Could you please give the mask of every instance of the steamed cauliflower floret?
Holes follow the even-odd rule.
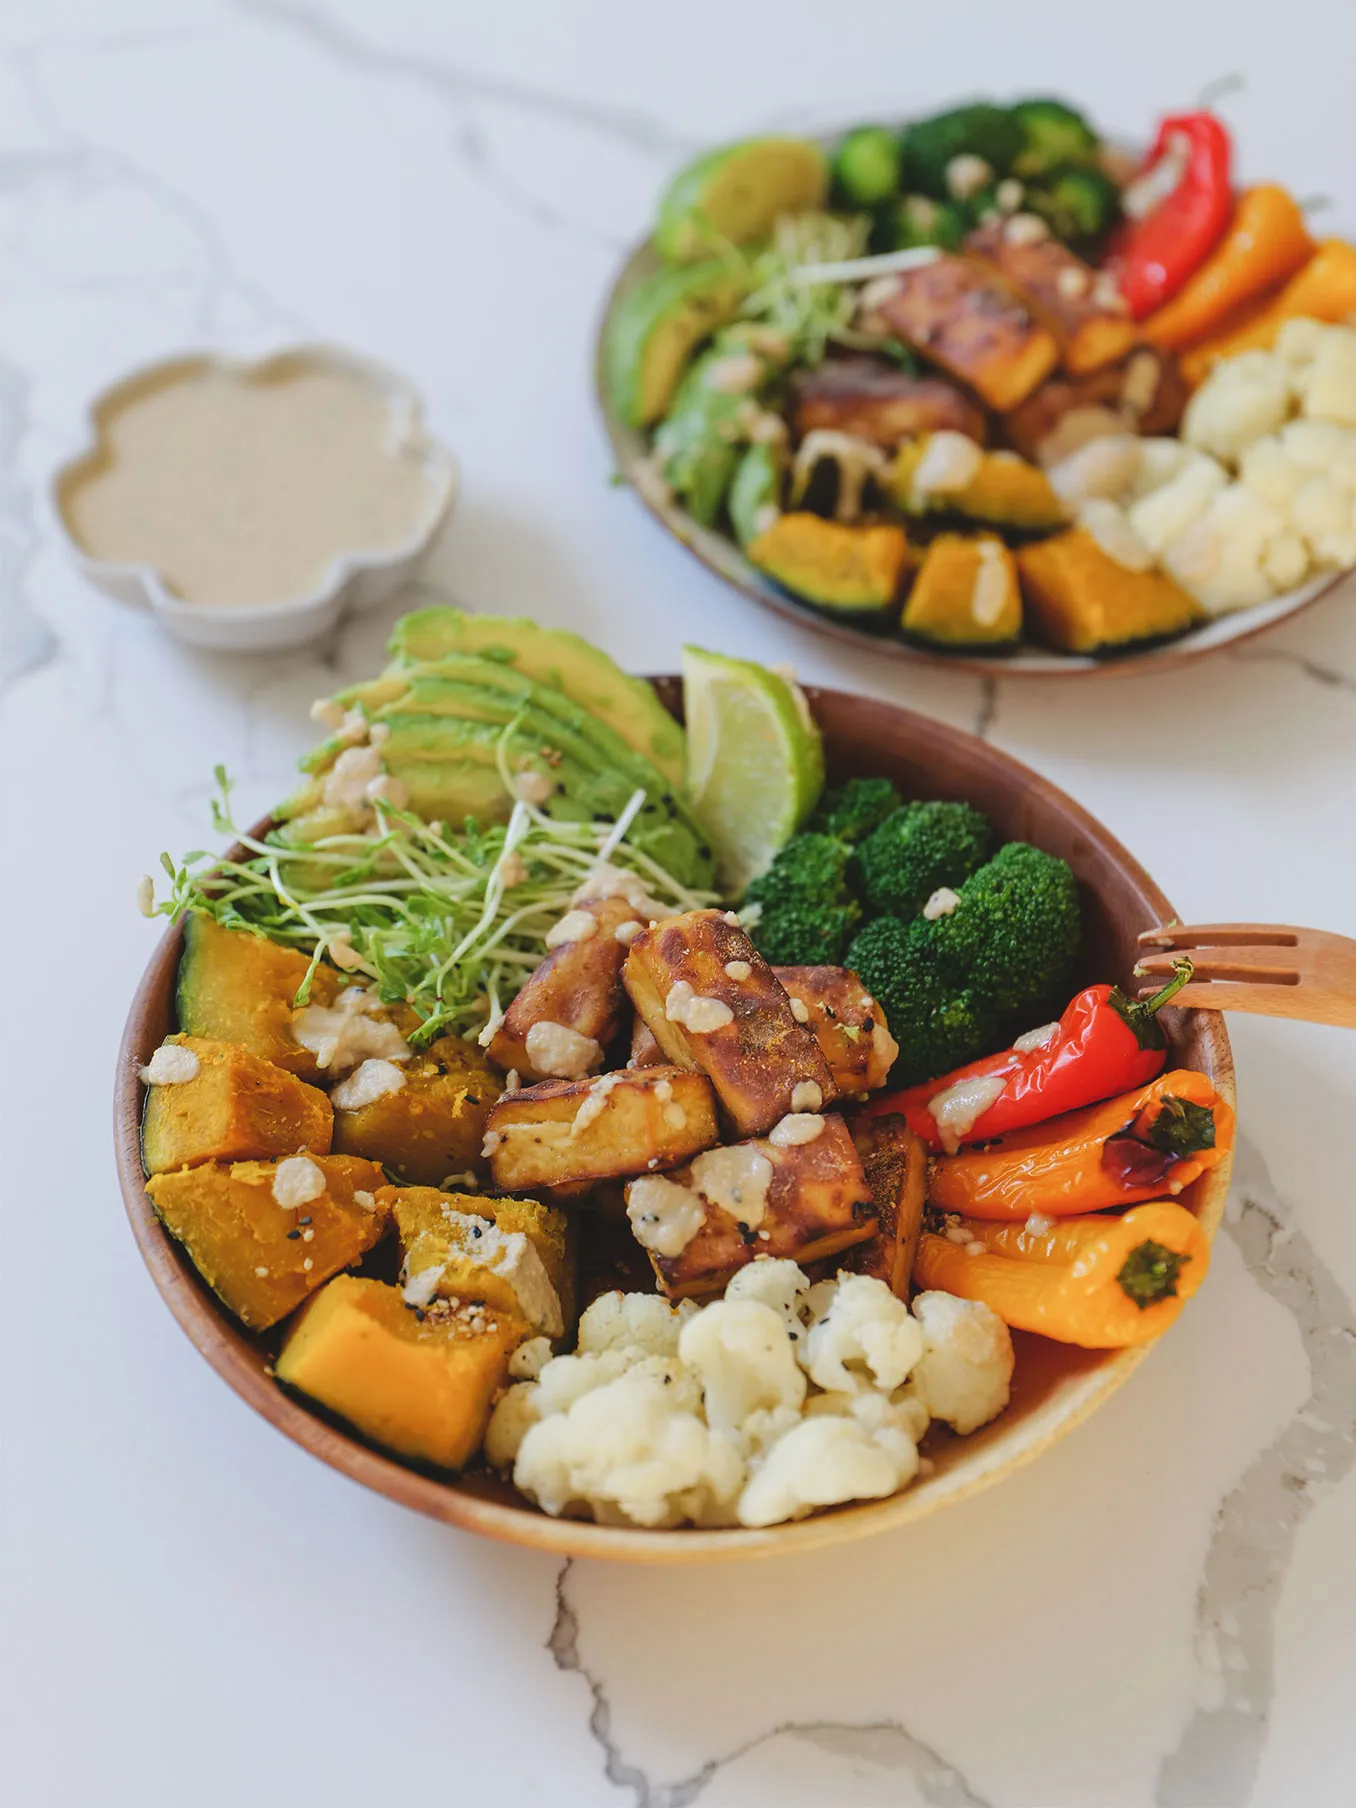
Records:
[[[610,1350],[633,1350],[641,1354],[660,1356],[677,1355],[679,1335],[684,1324],[698,1309],[689,1301],[675,1308],[660,1296],[612,1291],[599,1296],[582,1314],[579,1321],[577,1347],[581,1353],[599,1353]]]
[[[1174,480],[1189,466],[1197,463],[1206,456],[1175,438],[1157,437],[1138,441],[1139,453],[1130,490],[1131,498],[1136,500]]]
[[[710,1522],[729,1512],[745,1480],[744,1464],[733,1444],[708,1428],[694,1412],[674,1405],[674,1389],[641,1365],[575,1400],[567,1412],[540,1419],[523,1436],[514,1468],[514,1483],[556,1516],[578,1505],[643,1526],[670,1526],[692,1517]]]
[[[724,1296],[727,1301],[750,1299],[759,1301],[781,1314],[792,1342],[800,1342],[805,1332],[800,1312],[811,1283],[793,1260],[782,1258],[757,1260],[736,1272],[728,1284]]]
[[[987,1305],[931,1290],[917,1296],[912,1305],[922,1331],[924,1353],[916,1374],[917,1385],[933,1416],[947,1421],[959,1434],[968,1435],[998,1415],[1008,1403],[1015,1358],[1009,1329]]]
[[[1356,563],[1356,496],[1333,477],[1323,473],[1314,473],[1306,477],[1293,499],[1289,513],[1291,524],[1307,543],[1317,564],[1337,568]]]
[[[1287,452],[1281,435],[1271,435],[1258,440],[1245,451],[1240,462],[1240,481],[1276,509],[1287,514],[1295,496],[1306,479],[1306,470]]]
[[[513,1351],[509,1359],[508,1372],[511,1378],[518,1381],[537,1381],[545,1365],[554,1358],[550,1340],[542,1335],[530,1339]]]
[[[855,1393],[836,1391],[816,1393],[806,1401],[804,1417],[835,1416],[852,1418],[874,1436],[888,1431],[892,1435],[900,1433],[916,1446],[926,1433],[930,1419],[926,1404],[913,1382],[888,1395],[874,1389]]]
[[[857,1499],[877,1498],[893,1493],[917,1472],[916,1446],[903,1434],[873,1436],[858,1420],[834,1415],[807,1417],[775,1444],[739,1497],[736,1512],[740,1524],[754,1528],[802,1517],[819,1507]]]
[[[1349,489],[1356,491],[1356,429],[1332,422],[1301,420],[1288,423],[1282,430],[1279,439],[1287,457],[1306,471],[1330,475]]]
[[[1202,454],[1192,454],[1167,481],[1133,503],[1128,511],[1130,525],[1140,540],[1160,559],[1168,546],[1206,513],[1215,497],[1228,483],[1227,473],[1217,461]]]
[[[735,1431],[751,1413],[789,1406],[798,1410],[807,1390],[783,1316],[774,1308],[754,1299],[732,1300],[727,1298],[710,1304],[685,1324],[679,1342],[679,1356],[701,1382],[708,1425],[719,1431]]]
[[[1303,414],[1307,417],[1356,426],[1356,331],[1344,326],[1330,326],[1316,339],[1311,360],[1298,371],[1294,380]]]
[[[494,1469],[507,1470],[514,1464],[523,1440],[529,1428],[538,1422],[537,1398],[539,1390],[535,1382],[525,1381],[508,1389],[497,1402],[490,1417],[484,1440],[484,1453],[487,1461]]]
[[[906,1306],[883,1281],[871,1276],[841,1274],[837,1280],[817,1284],[806,1297],[813,1314],[805,1342],[799,1348],[800,1359],[817,1385],[825,1390],[852,1393],[875,1385],[888,1392],[902,1384],[923,1353],[923,1336]]]
[[[1286,530],[1285,518],[1260,496],[1242,484],[1232,484],[1219,493],[1204,516],[1166,547],[1162,558],[1164,569],[1213,615],[1268,601],[1275,591],[1267,568],[1271,546]]]
[[[1115,434],[1094,439],[1048,468],[1047,476],[1058,497],[1073,508],[1098,497],[1118,502],[1129,494],[1139,474],[1142,442],[1133,435]]]
[[[1280,328],[1272,351],[1289,370],[1294,379],[1305,366],[1312,363],[1324,335],[1329,329],[1327,324],[1305,316],[1286,321]]]
[[[1238,458],[1249,443],[1279,428],[1291,411],[1291,376],[1284,362],[1268,351],[1250,351],[1219,362],[1188,402],[1181,425],[1181,437],[1186,443],[1228,462]]]

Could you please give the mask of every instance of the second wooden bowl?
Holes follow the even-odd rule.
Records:
[[[849,1540],[911,1522],[988,1487],[1069,1433],[1127,1379],[1151,1346],[1116,1352],[1085,1351],[1017,1334],[1018,1359],[1011,1406],[997,1421],[969,1438],[944,1437],[935,1445],[933,1472],[896,1497],[837,1508],[799,1522],[757,1530],[631,1530],[549,1518],[488,1472],[439,1477],[410,1469],[284,1393],[270,1376],[272,1346],[247,1332],[223,1309],[157,1219],[145,1192],[139,1137],[142,1091],[136,1072],[174,1026],[174,989],[183,932],[176,927],[158,945],[133,1001],[120,1050],[115,1089],[115,1134],[120,1183],[132,1228],[157,1287],[193,1344],[235,1391],[274,1425],[318,1458],[397,1502],[450,1524],[541,1551],[633,1561],[691,1563],[789,1553]],[[1069,861],[1081,885],[1085,937],[1076,981],[1130,980],[1138,931],[1173,917],[1172,907],[1147,874],[1095,819],[1053,785],[977,738],[891,705],[833,691],[810,690],[810,702],[824,735],[830,777],[883,773],[906,795],[967,800],[990,816],[1003,838],[1028,840]],[[1165,1012],[1173,1063],[1203,1071],[1230,1102],[1234,1095],[1232,1057],[1222,1018],[1213,1012]],[[1230,1171],[1226,1160],[1181,1195],[1212,1237],[1222,1218]],[[679,683],[658,681],[664,700],[677,712]]]

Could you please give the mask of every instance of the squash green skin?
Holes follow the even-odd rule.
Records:
[[[313,1053],[296,1042],[292,1032],[294,998],[311,964],[307,955],[245,930],[228,929],[206,915],[190,914],[186,920],[184,948],[177,975],[176,1008],[179,1029],[192,1036],[234,1044],[306,1081],[315,1082],[322,1076]],[[341,977],[335,969],[321,964],[312,975],[311,998],[317,1004],[331,1005],[340,989]]]
[[[783,515],[745,549],[752,563],[793,595],[838,618],[864,626],[892,627],[898,619],[900,581],[909,555],[903,529],[883,526],[846,526],[800,511]],[[864,550],[855,570],[843,570],[842,550],[855,544]]]
[[[724,261],[714,260],[659,270],[623,297],[609,323],[603,357],[604,381],[608,396],[621,421],[634,429],[649,426],[666,414],[684,370],[697,346],[733,315],[748,291],[746,278]]]
[[[829,162],[823,148],[807,140],[782,136],[763,136],[716,148],[697,157],[676,175],[661,199],[654,239],[656,248],[667,261],[686,264],[705,255],[722,243],[743,245],[768,236],[779,214],[823,207],[829,189]]]

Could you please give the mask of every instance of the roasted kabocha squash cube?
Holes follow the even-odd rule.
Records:
[[[180,1029],[192,1036],[234,1043],[308,1081],[319,1080],[322,1071],[313,1052],[296,1041],[294,999],[310,968],[308,956],[248,931],[228,929],[206,916],[188,916],[177,984],[177,1013]],[[332,1006],[344,982],[337,970],[321,965],[312,974],[310,1000],[317,1005]]]
[[[735,1272],[760,1256],[789,1258],[803,1264],[831,1256],[873,1236],[878,1224],[862,1166],[842,1117],[796,1114],[774,1128],[773,1135],[707,1151],[681,1169],[631,1180],[626,1189],[627,1211],[638,1241],[647,1249],[662,1292],[672,1299],[721,1293]]]
[[[325,1155],[331,1148],[334,1113],[326,1095],[280,1067],[236,1045],[178,1034],[167,1045],[185,1050],[196,1063],[196,1072],[186,1079],[157,1084],[151,1067],[142,1126],[143,1162],[148,1175],[209,1161],[261,1159],[304,1151]]]
[[[1029,627],[1046,644],[1070,653],[1088,654],[1130,646],[1134,643],[1178,634],[1206,619],[1203,608],[1168,576],[1156,570],[1131,570],[1110,557],[1087,529],[1078,528],[1021,549],[1017,556]]]
[[[1056,366],[1060,351],[1052,334],[1034,320],[1029,309],[1003,277],[975,258],[944,254],[929,263],[873,284],[873,306],[863,325],[874,331],[879,321],[884,331],[923,351],[930,362],[971,387],[988,406],[1001,414],[1019,405]]]
[[[686,913],[660,922],[635,938],[622,975],[635,1007],[672,1064],[705,1072],[725,1114],[741,1136],[761,1135],[790,1112],[818,1111],[838,1096],[832,1074],[813,1034],[794,1014],[791,999],[731,913],[709,910]]]
[[[417,1309],[406,1304],[399,1290],[376,1280],[340,1275],[315,1298],[291,1328],[275,1366],[278,1379],[346,1420],[367,1440],[413,1460],[444,1469],[462,1469],[479,1451],[494,1397],[507,1378],[508,1358],[531,1329],[513,1315],[463,1301],[441,1300]]]
[[[999,646],[1016,642],[1022,627],[1022,597],[1013,556],[997,536],[941,534],[931,543],[906,605],[902,623],[905,633],[942,646]]]
[[[151,1177],[146,1190],[167,1230],[183,1244],[204,1280],[241,1322],[257,1332],[275,1324],[335,1273],[359,1260],[385,1234],[390,1211],[376,1196],[385,1178],[375,1163],[344,1155],[299,1155],[276,1161],[214,1162]]]
[[[606,1047],[617,1033],[624,999],[620,973],[635,926],[650,919],[622,894],[583,901],[569,911],[553,933],[567,932],[531,975],[508,1008],[488,1047],[498,1065],[535,1079],[581,1077],[601,1067]]]
[[[898,505],[910,514],[957,514],[980,523],[1024,532],[1049,533],[1067,524],[1068,512],[1045,473],[1010,450],[986,452],[957,435],[929,435],[900,447],[891,467],[890,484]]]
[[[1113,276],[1093,269],[1044,229],[1044,223],[1030,214],[993,221],[976,229],[966,240],[966,250],[993,266],[1024,295],[1034,313],[1058,340],[1064,369],[1075,376],[1104,367],[1126,355],[1139,335]]]
[[[898,1297],[907,1300],[923,1221],[927,1168],[927,1148],[901,1115],[892,1113],[873,1117],[858,1116],[851,1125],[851,1135],[862,1164],[879,1224],[874,1236],[850,1249],[841,1260],[841,1268],[883,1279]]]
[[[335,1150],[373,1159],[412,1184],[433,1186],[454,1176],[474,1171],[479,1161],[486,1119],[501,1086],[479,1051],[456,1038],[446,1036],[431,1043],[426,1051],[402,1063],[374,1060],[366,1062],[333,1089]]]
[[[573,1323],[575,1299],[575,1254],[573,1225],[563,1211],[533,1200],[501,1199],[461,1193],[445,1193],[429,1187],[382,1188],[378,1203],[393,1212],[403,1255],[406,1296],[421,1304],[434,1297],[475,1299],[528,1321],[538,1333],[557,1339]]]
[[[810,511],[783,513],[746,547],[750,561],[793,594],[839,617],[890,626],[897,617],[899,586],[908,563],[909,548],[904,530],[895,524],[850,524],[828,520]]]
[[[699,1072],[675,1066],[659,1065],[605,1074],[591,1081],[552,1080],[503,1096],[491,1111],[486,1141],[494,1184],[507,1191],[533,1191],[575,1186],[676,1165],[719,1140],[712,1084]]]
[[[882,1087],[898,1054],[898,1045],[890,1034],[883,1010],[854,971],[834,966],[773,967],[774,974],[792,999],[808,1013],[803,1020],[812,1032],[829,1067],[840,1096],[851,1096]]]

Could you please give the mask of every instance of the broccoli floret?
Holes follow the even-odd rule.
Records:
[[[910,1084],[933,1078],[974,1058],[997,1041],[997,1019],[973,989],[949,986],[935,957],[933,924],[922,918],[907,924],[885,915],[867,924],[848,946],[845,964],[858,974],[882,1007],[889,1029],[901,1048],[891,1074],[891,1084]]]
[[[1062,1003],[1078,945],[1079,917],[1076,884],[1066,863],[1023,843],[1010,843],[959,886],[956,908],[934,919],[882,916],[867,924],[851,942],[845,958],[878,999],[901,1052],[890,1079],[896,1086],[932,1079],[993,1049],[1018,1028],[1029,1027],[1035,1013],[1050,1013]]]
[[[994,839],[987,818],[968,804],[937,801],[909,803],[888,816],[857,848],[856,869],[864,899],[871,908],[906,918],[914,917],[940,887],[957,888],[988,859]]]
[[[746,891],[744,903],[760,903],[766,912],[789,903],[812,903],[833,904],[847,902],[851,896],[847,873],[851,852],[838,838],[827,834],[806,832],[792,836],[775,857],[768,870],[752,881]]]
[[[1041,182],[1028,190],[1027,206],[1046,220],[1052,232],[1064,242],[1082,244],[1102,238],[1119,217],[1119,191],[1113,181],[1099,169],[1066,167],[1054,171]]]
[[[841,965],[849,942],[861,919],[860,907],[854,902],[827,904],[795,900],[765,910],[757,924],[750,929],[750,936],[759,952],[772,966]]]
[[[812,830],[855,845],[900,806],[900,797],[892,782],[882,777],[856,777],[825,793],[810,820],[808,827]]]
[[[1022,136],[1022,145],[1014,164],[1015,173],[1022,176],[1039,176],[1060,164],[1081,164],[1095,160],[1099,147],[1097,135],[1082,115],[1061,101],[1048,98],[1036,98],[1019,102],[1011,109]]]
[[[1061,1004],[1079,944],[1080,914],[1076,883],[1067,863],[1027,844],[1013,841],[1000,849],[997,855],[962,887],[960,894],[967,918],[966,933],[974,933],[976,953],[969,974],[970,982],[1001,1016],[1012,1019]]]
[[[974,223],[971,209],[957,202],[936,200],[926,195],[916,193],[906,195],[885,207],[879,216],[872,237],[872,248],[882,252],[932,246],[947,250],[957,249]]]
[[[892,198],[898,192],[901,163],[900,145],[896,134],[883,126],[862,126],[846,134],[838,143],[832,155],[832,172],[837,198],[852,207],[873,208]]]
[[[947,167],[957,156],[970,155],[982,158],[998,176],[1009,172],[1023,145],[1023,133],[1011,110],[985,103],[973,103],[909,125],[902,135],[905,186],[940,200],[951,199],[947,181]]]

